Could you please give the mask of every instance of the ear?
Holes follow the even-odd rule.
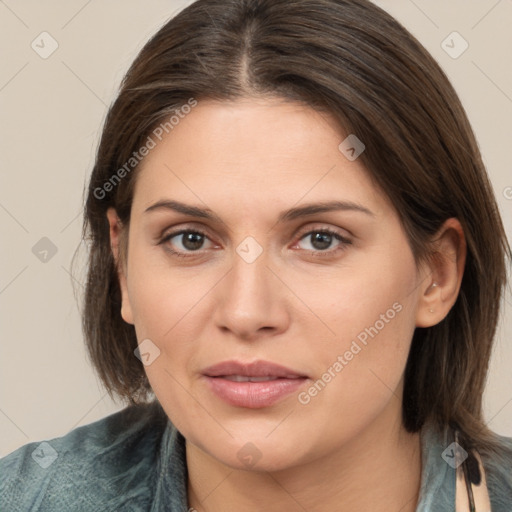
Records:
[[[133,324],[133,317],[131,305],[129,299],[126,276],[126,270],[124,262],[120,255],[120,245],[121,235],[123,227],[115,209],[111,207],[107,209],[107,216],[110,228],[110,240],[111,248],[116,265],[122,298],[121,315],[124,321],[130,324]]]
[[[466,259],[466,242],[462,226],[456,218],[449,218],[442,226],[433,240],[435,252],[434,257],[428,267],[428,278],[424,280],[419,290],[420,294],[417,308],[416,327],[430,327],[439,323],[445,318],[456,301],[460,290]]]

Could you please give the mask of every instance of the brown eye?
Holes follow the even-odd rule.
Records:
[[[207,235],[199,231],[193,230],[182,230],[174,232],[165,235],[164,238],[158,243],[162,244],[166,244],[173,247],[166,247],[170,252],[175,255],[187,257],[189,253],[198,252],[204,248],[205,239],[208,239]],[[170,243],[174,238],[177,241]]]
[[[318,229],[312,230],[302,235],[297,245],[304,240],[309,240],[311,248],[305,248],[303,249],[313,253],[325,253],[325,255],[330,255],[346,248],[346,246],[351,244],[352,242],[335,231],[328,229]],[[338,243],[334,249],[330,249],[335,241]],[[323,256],[323,254],[319,254],[319,256]]]

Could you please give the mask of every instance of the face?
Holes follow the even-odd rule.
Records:
[[[246,99],[233,102],[199,102],[145,157],[136,182],[129,231],[127,263],[121,278],[123,319],[134,324],[150,384],[172,422],[195,448],[230,466],[241,468],[253,459],[261,469],[284,469],[340,450],[384,416],[396,421],[400,414],[402,377],[419,309],[419,298],[425,277],[419,273],[397,214],[385,195],[375,187],[359,159],[350,160],[337,148],[347,135],[330,117],[298,104],[279,101]],[[330,208],[308,208],[319,203]]]

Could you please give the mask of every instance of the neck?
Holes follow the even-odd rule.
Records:
[[[417,504],[421,478],[421,447],[419,434],[407,433],[396,418],[394,422],[376,421],[365,430],[338,449],[332,451],[329,455],[304,464],[273,472],[259,472],[233,469],[187,442],[188,491],[189,506],[200,512],[216,512],[231,510],[282,512],[282,510],[316,512],[327,510],[367,512],[378,510],[382,512],[415,512]]]

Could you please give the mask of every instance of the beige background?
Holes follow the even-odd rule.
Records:
[[[70,276],[71,257],[80,240],[84,186],[92,167],[98,137],[106,111],[129,64],[151,34],[190,1],[80,0],[55,1],[0,0],[0,46],[1,50],[0,89],[0,159],[1,165],[0,210],[1,241],[0,284],[1,341],[0,348],[0,399],[1,457],[25,443],[63,435],[73,428],[89,423],[123,407],[110,401],[88,364],[83,346],[78,311],[72,288],[72,279],[80,293],[83,271]],[[465,106],[475,130],[494,187],[510,241],[512,229],[512,167],[511,147],[512,123],[512,76],[510,67],[512,0],[382,0],[376,2],[400,20],[431,52],[451,78]],[[510,292],[498,333],[485,400],[485,415],[490,426],[500,434],[512,436],[512,311]],[[455,30],[470,44],[464,53],[454,60],[440,45]],[[44,60],[31,46],[32,40],[40,52],[52,49],[49,36],[38,36],[46,30],[59,45],[55,52]],[[38,243],[48,251],[45,263],[31,249]],[[447,39],[452,53],[462,48],[462,39]],[[53,255],[47,241],[39,242],[44,236],[50,240],[57,252]]]

